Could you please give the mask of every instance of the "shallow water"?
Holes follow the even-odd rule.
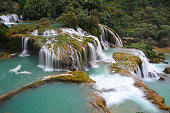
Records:
[[[24,92],[16,96],[4,104],[0,107],[0,113],[88,113],[89,111],[89,104],[87,98],[88,92],[89,92],[88,88],[81,87],[81,85],[71,84],[60,83],[56,83],[54,84],[50,84],[31,90]]]
[[[145,81],[146,85],[150,88],[154,90],[161,96],[165,98],[165,102],[169,107],[170,105],[170,78],[166,78],[166,81]],[[156,70],[158,70],[158,72],[162,73],[165,68],[166,67],[170,67],[170,54],[168,54],[167,56],[166,54],[165,61],[169,62],[168,63],[168,64],[163,63],[157,64],[151,64],[155,66]],[[170,76],[170,74],[167,75]]]
[[[4,60],[0,60],[0,95],[5,94],[13,90],[21,87],[30,83],[43,79],[43,77],[60,73],[64,73],[62,72],[45,72],[37,66],[38,62],[38,57],[36,56],[32,56],[28,57],[15,57],[10,59]],[[17,67],[19,65],[21,65],[21,70],[17,71],[19,72],[28,71],[26,72],[31,72],[31,74],[21,74],[23,73],[17,74],[18,73],[9,72],[10,69],[13,69]]]

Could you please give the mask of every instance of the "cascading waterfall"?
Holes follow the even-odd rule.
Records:
[[[145,55],[141,50],[133,49],[129,49],[131,53],[137,56],[142,60],[142,64],[140,68],[139,66],[136,70],[137,72],[137,76],[141,78],[154,78],[159,79],[159,77],[156,71],[156,69],[155,71],[153,65],[150,64],[149,61]]]
[[[31,34],[31,35],[38,36],[38,30],[34,30]]]
[[[102,45],[104,48],[104,49],[108,49],[109,47],[109,43],[106,38],[107,36],[107,32],[104,30],[106,29],[100,26],[101,30],[102,33],[100,37],[100,41]]]
[[[22,40],[22,50],[23,50],[21,54],[19,55],[22,57],[30,56],[29,55],[28,50],[27,49],[29,37],[24,37],[23,35]]]
[[[97,65],[97,60],[95,46],[94,48],[93,44],[88,42],[89,49],[90,59],[90,63],[92,67],[96,67]]]
[[[113,33],[111,30],[99,24],[100,28],[101,27],[102,32],[102,36],[101,36],[103,41],[105,39],[107,38],[107,32],[109,32],[113,37],[116,41],[116,43],[119,47],[123,47],[123,44],[118,34]],[[106,34],[105,35],[105,33],[106,33]],[[106,38],[105,37],[106,35]]]
[[[87,52],[85,47],[81,47],[83,48],[83,61],[85,62],[84,69],[88,69],[88,65]]]
[[[1,15],[0,18],[1,21],[4,21],[4,24],[14,24],[14,22],[19,21],[20,21],[19,17],[15,14],[10,14],[6,15]]]
[[[95,44],[88,42],[88,49],[82,46],[82,53],[75,48],[74,48],[70,45],[68,45],[67,49],[62,47],[53,48],[51,44],[55,45],[56,44],[57,46],[57,41],[55,41],[54,37],[51,41],[47,40],[46,44],[41,48],[39,55],[40,63],[40,67],[46,68],[45,69],[45,71],[48,71],[48,69],[55,70],[55,69],[59,70],[63,69],[67,69],[72,66],[73,67],[77,70],[83,70],[88,68],[89,67],[89,63],[92,67],[96,67],[97,66],[97,62],[103,60],[107,59],[103,52],[102,47],[103,43],[107,49],[109,47],[109,43],[106,41],[107,35],[107,33],[102,32],[103,37],[104,37],[105,34],[105,38],[103,38],[102,37],[103,41],[99,40],[96,36],[90,35],[79,27],[75,30],[70,28],[59,28],[62,32],[58,34],[57,35],[57,30],[50,29],[45,31],[42,35],[44,36],[48,36],[61,35],[67,34],[67,38],[70,39],[70,38],[75,39],[76,43],[79,43],[81,46],[81,42],[88,40],[85,38],[89,38],[93,39],[94,43]],[[37,29],[32,32],[32,35],[36,36],[39,34]],[[48,55],[51,56],[50,58],[48,58],[47,54]],[[55,59],[51,57],[56,57]],[[52,61],[50,60],[49,59],[52,59]],[[50,49],[49,47],[50,45]]]
[[[46,30],[43,34],[43,36],[53,36],[57,35],[57,31],[56,31],[52,29],[50,30]]]
[[[55,71],[53,70],[59,71],[63,69],[66,69],[67,70],[69,66],[71,66],[75,68],[77,70],[82,70],[81,64],[80,61],[81,55],[79,51],[75,49],[70,45],[68,45],[67,50],[68,53],[66,53],[64,48],[60,47],[57,47],[57,48],[54,53],[54,44],[57,44],[57,40],[53,39],[50,41],[51,40],[47,40],[46,44],[40,49],[39,56],[39,67],[44,68],[45,71]],[[69,57],[68,59],[69,55],[71,60],[71,65],[69,65]]]
[[[97,40],[97,49],[95,50],[98,58],[100,59],[98,60],[101,60],[105,58],[105,56],[103,52],[102,47],[98,38],[94,36],[90,35],[86,36],[88,37],[92,37],[96,42]],[[95,45],[96,45],[96,44],[95,43]]]
[[[40,49],[39,56],[39,63],[40,65],[39,66],[43,68],[44,68],[45,71],[53,71],[55,66],[54,63],[56,60],[56,56],[54,52],[53,47],[54,46],[51,41],[47,40],[46,44]]]

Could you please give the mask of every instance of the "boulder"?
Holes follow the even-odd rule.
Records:
[[[166,67],[163,72],[167,73],[165,74],[170,74],[170,67]]]

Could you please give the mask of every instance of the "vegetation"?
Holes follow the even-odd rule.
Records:
[[[145,53],[146,57],[150,59],[150,62],[155,62],[156,63],[161,61],[164,60],[164,55],[163,54],[159,54],[152,50],[153,49],[152,44],[151,42],[141,41],[142,42],[134,43],[130,43],[132,44],[128,46],[127,44],[125,47],[130,48],[134,48],[139,49],[143,51]]]
[[[124,66],[122,67],[129,68],[134,70],[139,66],[141,66],[142,62],[140,58],[137,56],[132,55],[127,53],[117,52],[116,51],[113,55],[114,59],[119,63],[117,64]],[[111,68],[115,68],[118,66],[114,66]]]

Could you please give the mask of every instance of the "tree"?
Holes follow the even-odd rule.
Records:
[[[25,5],[24,8],[23,13],[24,19],[28,19],[35,20],[39,19],[43,17],[49,17],[51,16],[50,11],[51,6],[49,2],[47,1],[49,0],[27,0]]]
[[[67,12],[69,13],[64,13],[59,16],[56,20],[58,22],[65,25],[65,26],[70,27],[76,29],[78,25],[78,20],[76,15],[75,12],[71,11]]]

